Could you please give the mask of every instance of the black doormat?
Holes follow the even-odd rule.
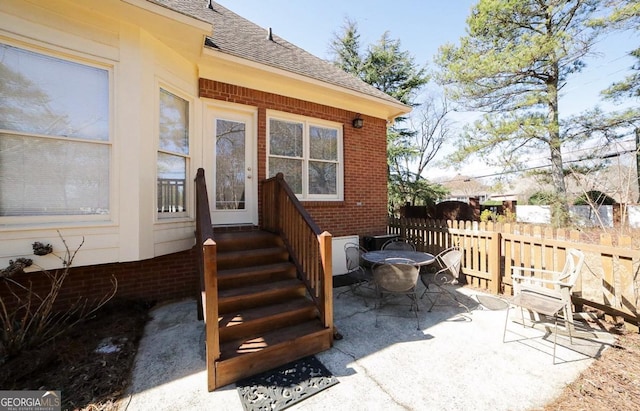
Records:
[[[310,356],[255,376],[246,378],[236,383],[238,393],[245,411],[264,410],[276,411],[283,410],[317,393],[338,383],[338,381],[315,356]]]
[[[332,277],[333,281],[333,288],[336,288],[352,284],[358,281],[346,273],[342,275],[337,275]]]

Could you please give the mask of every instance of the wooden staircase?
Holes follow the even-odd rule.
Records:
[[[220,387],[301,358],[329,349],[333,340],[333,330],[323,326],[316,304],[309,296],[305,284],[299,277],[297,271],[281,238],[268,232],[254,230],[216,233],[217,257],[218,315],[220,355],[215,362],[215,386]]]

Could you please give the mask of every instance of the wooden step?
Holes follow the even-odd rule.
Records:
[[[232,232],[216,233],[215,238],[218,252],[227,252],[244,250],[248,248],[267,248],[275,246],[283,246],[284,244],[281,238],[274,234],[264,231],[259,231]]]
[[[279,263],[269,264],[247,267],[231,268],[218,271],[218,286],[219,290],[247,286],[252,284],[256,284],[281,280],[286,279],[296,278],[296,268],[291,262],[280,262]]]
[[[222,290],[218,290],[219,308],[219,313],[227,313],[248,308],[254,308],[263,305],[268,305],[282,302],[288,299],[294,298],[298,296],[305,296],[306,292],[306,286],[298,279],[288,279],[269,283],[257,284]]]
[[[219,252],[217,255],[218,270],[222,270],[259,265],[271,264],[281,262],[285,262],[289,260],[289,255],[286,248],[277,246],[273,247],[232,251],[224,252]]]
[[[253,335],[258,335],[266,332],[270,330],[276,329],[310,320],[318,317],[316,306],[308,299],[304,297],[300,297],[281,303],[234,311],[220,315],[219,324],[220,341],[222,342],[234,340]]]
[[[279,329],[245,339],[230,341],[221,345],[221,358],[216,364],[216,386],[220,387],[237,381],[243,378],[257,374],[301,358],[329,349],[333,338],[331,329],[323,327],[319,320],[314,320]]]
[[[221,356],[215,363],[215,386],[219,387],[313,354],[329,349],[333,341],[333,330],[324,327],[319,318],[318,308],[308,296],[306,286],[297,276],[297,271],[281,238],[269,232],[253,231],[216,233],[217,252],[218,328]]]

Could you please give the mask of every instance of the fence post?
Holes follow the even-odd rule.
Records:
[[[493,294],[499,294],[502,288],[502,274],[500,269],[501,265],[501,253],[500,249],[501,239],[501,232],[495,231],[490,244],[489,249],[489,272],[491,273],[490,290]]]
[[[400,220],[400,233],[399,237],[404,238],[406,239],[407,237],[406,233],[407,227],[407,219],[402,217],[398,220]]]

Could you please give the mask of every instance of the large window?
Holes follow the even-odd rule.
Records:
[[[163,89],[160,89],[159,108],[159,146],[157,162],[157,209],[160,217],[178,217],[186,214],[186,183],[189,155],[189,102]]]
[[[269,119],[268,142],[268,172],[269,178],[281,172],[292,189],[300,199],[311,200],[339,200],[343,199],[342,188],[342,134],[341,127],[332,123],[325,123],[318,120],[299,118],[290,119],[273,117]]]
[[[109,126],[109,70],[62,59],[0,43],[0,217],[17,216],[73,216],[108,215],[110,211],[110,168],[111,146]]]

